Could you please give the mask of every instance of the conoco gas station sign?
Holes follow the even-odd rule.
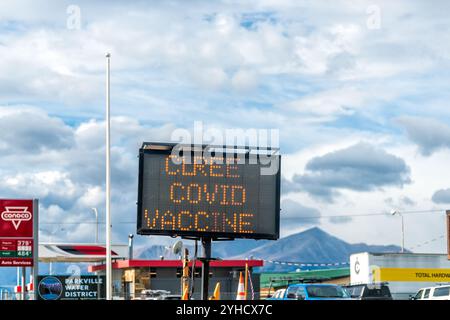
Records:
[[[33,266],[34,238],[35,225],[37,222],[35,215],[37,205],[37,201],[33,200],[0,200],[0,267],[28,267]]]

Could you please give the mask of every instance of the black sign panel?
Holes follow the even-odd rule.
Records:
[[[105,299],[105,276],[88,276],[82,275],[80,276],[38,276],[38,300],[94,300]]]
[[[216,154],[192,152],[172,152],[172,148],[160,148],[150,149],[145,145],[140,149],[137,233],[190,237],[271,239],[279,239],[280,184],[280,155],[272,156],[272,164],[262,164],[258,157],[254,157],[246,153],[237,153],[229,154],[222,152]],[[266,169],[271,165],[277,169],[270,175]]]

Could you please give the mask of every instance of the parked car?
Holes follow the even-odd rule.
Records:
[[[411,300],[450,300],[450,286],[448,285],[444,285],[442,286],[428,287],[420,289],[415,295],[410,297]]]
[[[348,285],[344,287],[352,298],[359,300],[391,300],[393,299],[388,285],[383,283],[381,284],[368,284]]]
[[[280,299],[285,296],[284,295],[286,290],[287,289],[279,289],[275,291],[274,294],[273,294],[268,298],[266,299],[269,300],[276,300]]]
[[[312,284],[304,283],[299,284],[295,284],[289,285],[285,291],[283,296],[279,298],[272,300],[339,300],[352,299],[348,293],[345,289],[338,285],[332,284],[318,284],[316,283]]]
[[[167,296],[171,294],[171,292],[166,290],[152,290],[146,289],[148,290],[142,290],[141,293],[140,300],[162,300],[162,297]]]
[[[182,298],[182,296],[180,295],[162,295],[160,299],[163,300],[181,300]]]

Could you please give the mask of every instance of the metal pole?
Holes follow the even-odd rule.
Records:
[[[52,275],[53,271],[52,264],[52,260],[50,260],[49,265],[49,275]],[[53,234],[57,231],[52,231],[54,232],[50,233],[50,243],[53,243],[52,239],[54,238],[52,238]]]
[[[211,238],[203,238],[202,241],[203,250],[202,269],[202,284],[201,299],[204,300],[208,300],[209,282],[209,274],[211,254]]]
[[[129,240],[128,243],[128,259],[131,260],[133,259],[133,240],[134,236],[133,234],[129,234],[128,239]]]
[[[107,69],[106,76],[106,142],[106,299],[111,301],[112,297],[112,277],[111,244],[111,220],[110,203],[111,199],[110,180],[110,57],[110,53],[106,53],[106,64]]]
[[[22,267],[21,280],[21,300],[25,300],[26,284],[26,267]]]
[[[96,241],[95,243],[99,243],[98,238],[98,212],[97,208],[92,208],[92,209],[94,212],[96,220],[96,233],[95,237]]]
[[[450,260],[450,210],[446,210],[447,224],[447,250],[448,260]]]
[[[39,264],[39,203],[38,199],[33,199],[33,216],[34,214],[33,221],[33,266],[32,271],[33,299],[36,300],[38,299],[38,286]]]
[[[404,253],[404,248],[405,246],[404,239],[405,241],[404,236],[405,238],[404,231],[404,219],[403,215],[401,215],[402,229],[402,243],[401,252]]]
[[[16,270],[17,271],[16,276],[16,285],[18,289],[21,285],[20,283],[21,279],[20,274],[21,268],[19,267],[17,267]],[[18,299],[21,297],[21,293],[15,293],[15,299],[19,300]],[[20,297],[19,296],[20,294]]]
[[[245,275],[244,280],[245,278],[244,282],[245,280],[244,287],[245,299],[243,300],[247,300],[248,284],[248,275],[249,271],[248,266],[248,259],[245,260],[247,260],[245,264]]]

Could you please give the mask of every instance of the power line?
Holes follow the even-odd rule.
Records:
[[[349,218],[360,217],[383,216],[391,216],[391,213],[387,212],[380,212],[376,213],[351,214],[335,215],[308,216],[295,217],[296,220],[311,219],[336,218]],[[443,213],[445,213],[446,209],[430,209],[428,210],[419,210],[399,211],[397,212],[403,215],[418,214]],[[71,224],[97,224],[97,221],[83,221],[81,222],[40,222],[40,224],[52,225]],[[136,221],[120,221],[119,222],[115,222],[112,224],[136,224]],[[99,221],[98,224],[104,224],[104,221]],[[281,214],[281,218],[283,218],[283,214]]]
[[[360,217],[381,216],[391,216],[391,213],[385,212],[381,212],[377,213],[370,213],[358,214],[336,215],[331,215],[309,216],[297,217],[294,219],[311,219],[332,218],[347,218]],[[445,213],[445,209],[433,209],[431,210],[426,210],[404,211],[399,211],[397,212],[403,215],[415,214],[434,213]],[[283,218],[283,216],[281,213],[281,218]]]
[[[73,224],[71,225],[88,224],[97,224],[97,222],[93,221],[83,221],[81,222],[39,222],[39,224],[50,225]],[[120,222],[115,222],[112,224],[135,224],[138,222],[134,221],[135,222],[127,221],[118,221]],[[103,221],[99,221],[98,224],[105,224],[105,222]]]
[[[292,266],[305,267],[328,267],[333,266],[337,267],[342,266],[348,266],[350,262],[329,262],[325,263],[311,262],[301,262],[281,261],[271,260],[267,259],[263,259],[258,257],[253,257],[258,260],[262,260],[265,262],[273,264],[282,265]]]
[[[426,242],[421,243],[409,248],[410,250],[421,247],[425,245],[430,244],[432,242],[434,242],[441,239],[445,237],[445,235],[441,235],[437,237],[430,240],[424,241]]]

